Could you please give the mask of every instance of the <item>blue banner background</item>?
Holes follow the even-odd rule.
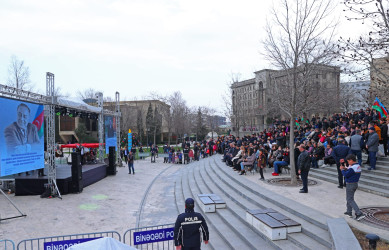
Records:
[[[173,240],[174,238],[174,228],[163,228],[165,229],[160,229],[147,231],[135,232],[133,233],[134,245],[137,245],[150,243],[164,241]]]
[[[22,101],[4,98],[0,98],[0,112],[1,116],[0,123],[0,176],[6,176],[37,169],[44,168],[44,124],[40,122],[41,126],[40,134],[35,124],[32,124],[37,117],[37,113],[43,112],[43,105],[35,104]],[[28,124],[25,130],[27,141],[22,138],[21,128],[17,125],[20,120],[18,113],[18,107],[21,103],[25,104],[29,110],[29,114],[26,118],[25,122]]]
[[[110,153],[109,152],[109,147],[114,146],[116,151],[118,150],[117,147],[116,127],[116,126],[113,116],[106,116],[104,117],[105,123],[105,142],[106,154]]]
[[[70,248],[71,246],[79,244],[93,240],[101,238],[102,237],[97,237],[99,238],[86,238],[70,240],[59,241],[49,242],[45,242],[44,245],[44,250],[49,250],[62,249],[64,250]]]

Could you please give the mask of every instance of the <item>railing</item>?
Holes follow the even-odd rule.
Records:
[[[161,225],[146,227],[136,228],[130,229],[125,232],[123,236],[123,243],[127,244],[128,245],[136,247],[138,249],[173,249],[175,248],[174,241],[173,239],[168,240],[164,240],[163,238],[167,239],[166,234],[158,237],[162,240],[161,241],[149,243],[142,244],[138,244],[137,241],[134,236],[134,233],[149,231],[165,229],[170,229],[174,227],[174,224],[163,224],[165,225]],[[152,241],[152,237],[150,237],[151,239]]]
[[[15,250],[15,245],[13,241],[9,240],[0,240],[0,249],[9,250]]]
[[[52,242],[63,241],[78,240],[85,239],[89,239],[105,237],[109,237],[119,240],[117,241],[121,241],[121,237],[119,233],[115,231],[107,231],[105,232],[97,232],[93,233],[77,234],[72,235],[56,236],[47,237],[28,239],[24,240],[20,242],[17,246],[17,250],[41,250],[45,249],[44,245],[50,244]]]

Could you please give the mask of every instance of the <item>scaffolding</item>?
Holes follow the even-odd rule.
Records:
[[[120,119],[121,115],[120,110],[120,96],[119,92],[116,92],[115,96],[116,102],[116,111],[115,113],[116,117],[115,122],[116,120],[116,127],[117,145],[116,162],[117,166],[122,167],[122,160],[120,152],[121,147],[120,146],[121,138],[120,133],[121,135],[120,124]]]
[[[46,75],[46,96],[49,97],[49,103],[45,104],[45,109],[46,127],[47,125],[46,134],[47,147],[48,165],[48,188],[50,188],[50,192],[52,196],[61,198],[61,195],[58,189],[56,182],[56,176],[55,153],[55,110],[56,100],[55,93],[54,74],[47,72]]]
[[[48,173],[48,188],[50,188],[50,194],[54,197],[62,197],[58,189],[56,182],[55,146],[56,148],[55,137],[55,111],[57,106],[77,110],[84,112],[94,113],[98,113],[98,126],[99,148],[99,154],[98,159],[100,163],[104,163],[104,115],[116,116],[116,120],[118,144],[118,149],[120,149],[120,119],[119,96],[119,92],[116,92],[117,103],[115,112],[108,110],[104,110],[103,105],[103,94],[99,92],[96,96],[98,100],[97,104],[100,109],[99,113],[81,108],[76,108],[58,103],[57,97],[55,95],[55,78],[53,73],[47,72],[46,75],[46,95],[39,94],[0,84],[0,97],[10,98],[44,105],[44,111],[46,122],[47,157]],[[118,154],[120,159],[117,159],[117,164],[121,164],[120,154]]]

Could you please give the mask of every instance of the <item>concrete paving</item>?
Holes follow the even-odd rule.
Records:
[[[17,243],[24,239],[61,235],[108,231],[117,231],[122,235],[127,229],[135,228],[139,207],[146,189],[156,176],[166,168],[165,175],[160,176],[150,190],[150,195],[146,198],[140,226],[147,226],[159,224],[173,223],[177,215],[177,211],[175,206],[173,188],[174,190],[174,174],[182,165],[162,164],[163,159],[157,159],[157,163],[152,163],[148,160],[139,160],[134,163],[135,175],[128,174],[128,167],[117,168],[118,172],[116,176],[110,176],[84,189],[82,193],[64,195],[62,200],[57,198],[51,199],[42,199],[38,196],[20,196],[8,195],[12,200],[27,217],[2,221],[0,225],[0,239],[10,239]],[[17,211],[7,200],[4,196],[0,194],[0,214],[1,218],[18,215]],[[155,211],[155,209],[159,205],[163,205],[166,209]]]
[[[0,225],[0,239],[9,239],[17,243],[24,239],[59,235],[83,233],[106,231],[116,231],[122,234],[128,229],[136,227],[141,203],[144,198],[139,226],[150,226],[160,224],[174,223],[176,217],[179,212],[183,212],[184,208],[179,207],[178,212],[174,201],[175,181],[184,165],[170,164],[162,164],[163,159],[158,158],[156,163],[151,163],[148,159],[135,161],[135,175],[128,175],[128,167],[118,168],[117,176],[110,176],[84,189],[82,193],[65,195],[62,200],[58,199],[42,199],[38,196],[9,196],[28,217],[3,221]],[[333,184],[318,180],[318,185],[310,187],[308,194],[299,194],[299,187],[284,187],[272,185],[259,180],[259,174],[240,176],[249,179],[258,185],[258,189],[263,188],[274,192],[320,211],[332,217],[342,217],[346,208],[345,189],[339,189]],[[361,191],[356,191],[356,201],[360,207],[369,206],[389,206],[389,199],[384,197]],[[389,240],[389,231],[375,228],[352,219],[346,218],[347,222],[352,226],[366,232],[375,233]],[[0,214],[1,218],[18,215],[17,212],[1,194],[0,196]],[[151,182],[156,178],[146,197],[144,195]],[[265,174],[265,179],[272,178],[270,169]],[[216,155],[213,159],[220,160],[220,156]]]

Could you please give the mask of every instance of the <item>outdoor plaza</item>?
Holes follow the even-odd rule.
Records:
[[[2,221],[0,225],[0,238],[12,240],[16,245],[23,240],[61,235],[69,235],[99,232],[117,232],[122,236],[120,241],[134,245],[130,235],[124,233],[129,229],[167,225],[172,226],[178,214],[184,212],[184,201],[188,196],[196,199],[195,211],[203,213],[196,195],[202,193],[216,193],[227,203],[227,208],[218,210],[214,213],[204,213],[210,230],[210,246],[214,249],[302,249],[331,249],[333,243],[325,221],[330,218],[344,218],[345,204],[345,190],[337,188],[335,184],[310,177],[309,179],[314,181],[308,194],[299,194],[298,188],[271,184],[267,180],[287,177],[287,175],[273,178],[269,169],[265,173],[265,181],[258,181],[259,174],[237,175],[220,160],[220,155],[215,155],[186,165],[176,164],[163,164],[163,158],[157,158],[157,164],[150,163],[149,158],[134,161],[135,174],[128,175],[128,167],[117,167],[117,175],[109,176],[85,188],[82,193],[64,195],[63,199],[53,198],[39,198],[39,196],[9,196],[19,209],[27,215],[26,217]],[[290,234],[286,240],[271,241],[245,223],[245,209],[272,208],[302,224],[303,232]],[[357,190],[356,200],[360,207],[389,207],[388,198],[368,192]],[[377,226],[350,218],[345,218],[350,226],[364,232],[377,234],[383,239],[389,240],[389,232],[387,228]],[[0,214],[2,218],[14,216],[18,212],[4,197],[0,196]],[[173,249],[174,243],[170,242],[166,249]]]

